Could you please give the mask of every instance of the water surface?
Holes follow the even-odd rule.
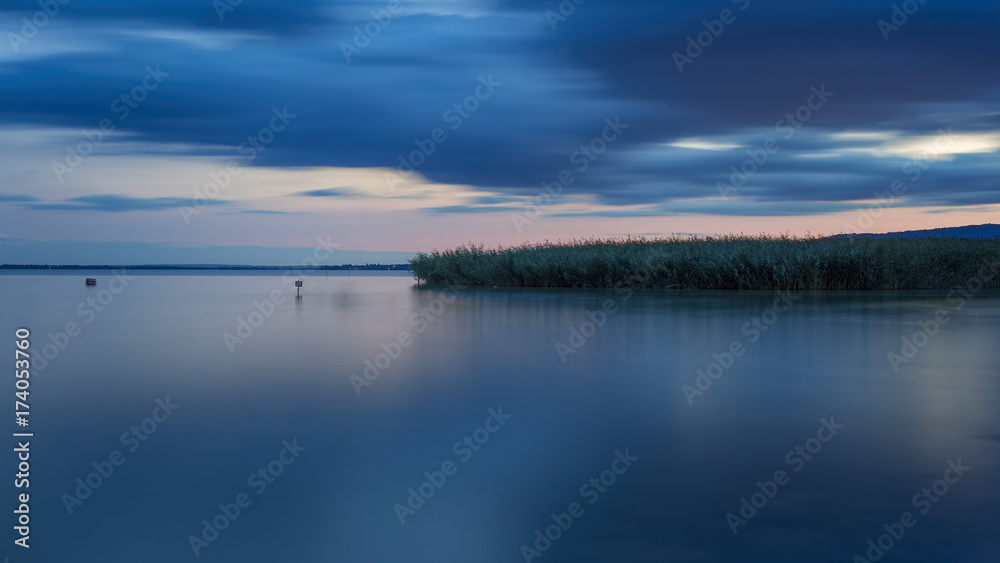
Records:
[[[143,272],[111,285],[111,272],[0,274],[3,329],[13,349],[15,328],[29,327],[36,355],[52,339],[47,365],[31,378],[31,549],[7,548],[12,561],[136,562],[221,561],[598,562],[731,561],[850,561],[909,511],[917,523],[890,547],[884,561],[998,561],[1000,445],[1000,298],[982,293],[959,309],[943,293],[802,293],[786,305],[769,292],[640,292],[417,288],[406,274],[339,272],[306,277],[301,300],[281,274]],[[251,503],[195,556],[190,540],[243,492]],[[888,358],[941,310],[949,319],[896,373]],[[124,462],[69,513],[66,498],[118,449]],[[916,498],[958,461],[971,468],[933,503]],[[453,472],[411,514],[398,508],[444,465]],[[141,441],[127,435],[167,399],[180,406]],[[535,539],[574,503],[583,511],[555,541]],[[733,519],[760,488],[775,493],[733,533]],[[279,472],[264,489],[250,476],[270,463]],[[71,321],[81,330],[67,340],[60,335]],[[777,471],[785,471],[786,483],[770,487]],[[608,486],[583,486],[603,474]],[[83,285],[86,275],[99,278],[96,288]],[[822,420],[843,427],[829,435]],[[305,450],[282,454],[287,442]],[[616,452],[637,458],[625,466]],[[730,362],[725,352],[743,348]]]

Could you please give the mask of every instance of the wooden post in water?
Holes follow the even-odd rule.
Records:
[[[300,294],[299,292],[303,285],[303,281],[301,280],[297,280],[296,282],[295,280],[296,293],[296,297],[300,299]]]

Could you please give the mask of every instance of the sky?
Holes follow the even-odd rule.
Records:
[[[995,222],[1000,210],[1000,44],[995,37],[1000,5],[994,1],[749,0],[667,1],[375,0],[371,1],[275,0],[7,0],[0,10],[0,263],[297,263],[312,255],[318,240],[335,249],[329,263],[398,262],[419,251],[441,250],[472,242],[490,246],[627,235],[885,232]]]

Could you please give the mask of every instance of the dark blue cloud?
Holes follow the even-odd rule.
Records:
[[[117,195],[91,195],[71,198],[59,203],[27,203],[22,205],[26,208],[40,210],[81,211],[119,212],[138,211],[156,211],[168,209],[176,209],[180,206],[192,204],[190,199],[168,197],[146,198],[139,198]],[[216,200],[208,200],[206,205],[225,205],[230,202]]]
[[[506,212],[523,211],[523,207],[501,206],[458,205],[445,206],[430,208],[427,209],[428,212],[445,214],[456,213],[479,213],[502,212]]]
[[[102,49],[0,62],[0,123],[83,129],[109,117],[123,135],[107,138],[108,146],[125,140],[186,145],[195,155],[238,156],[230,149],[268,125],[273,107],[285,107],[297,117],[253,160],[252,165],[394,167],[441,127],[449,137],[415,168],[430,181],[474,186],[509,196],[533,196],[564,169],[574,172],[574,183],[565,190],[612,205],[658,205],[685,199],[717,196],[716,184],[747,158],[745,151],[776,134],[775,123],[807,102],[814,87],[826,86],[834,94],[739,191],[742,198],[790,214],[808,204],[831,204],[867,199],[899,177],[905,160],[852,152],[830,158],[801,158],[805,154],[845,148],[828,134],[857,129],[898,131],[902,135],[930,135],[945,125],[967,132],[1000,130],[1000,76],[995,72],[1000,46],[993,38],[1000,6],[985,1],[927,2],[886,42],[876,22],[891,17],[892,6],[855,0],[835,1],[751,0],[741,12],[742,2],[587,1],[553,31],[543,16],[560,3],[507,1],[481,17],[417,13],[414,6],[395,18],[348,63],[342,55],[341,44],[352,43],[369,10],[385,7],[383,2],[243,2],[221,22],[208,1],[130,3],[103,1],[67,5],[59,16],[83,38],[94,25],[106,29],[128,25],[131,32],[101,34]],[[907,205],[977,205],[1000,202],[995,154],[961,156],[950,162],[938,162],[907,192]],[[630,126],[585,172],[571,162],[575,152],[601,134],[605,118],[618,116]],[[726,8],[737,18],[679,73],[672,57]],[[147,65],[158,65],[171,74],[122,120],[110,104],[140,83]],[[447,113],[471,98],[484,75],[503,83],[453,128]],[[180,27],[218,36],[251,31],[223,48],[154,33]],[[686,137],[709,137],[746,146],[724,151],[683,151],[663,145]],[[73,202],[53,205],[123,209],[126,205]],[[471,212],[507,201],[497,200],[447,210]],[[348,197],[332,188],[298,195],[318,197]],[[6,3],[6,10],[35,10],[35,3]],[[52,156],[57,159],[65,149],[55,145]]]
[[[324,188],[326,189],[321,189],[299,192],[293,195],[308,197],[326,197],[349,198],[357,197],[361,194],[348,188]]]
[[[113,23],[120,25],[152,24],[159,26],[202,28],[209,30],[244,29],[260,33],[287,34],[318,26],[333,21],[329,10],[330,4],[321,0],[297,0],[293,2],[283,2],[279,0],[149,0],[134,3],[126,0],[73,0],[61,6],[55,17],[61,20],[79,20],[81,26],[92,26],[96,23]],[[18,16],[29,16],[40,9],[37,0],[10,0],[0,4],[0,12],[11,12]]]

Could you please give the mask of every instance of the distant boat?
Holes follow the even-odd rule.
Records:
[[[86,285],[90,286],[91,285],[96,285],[96,279],[94,278],[86,278]]]

